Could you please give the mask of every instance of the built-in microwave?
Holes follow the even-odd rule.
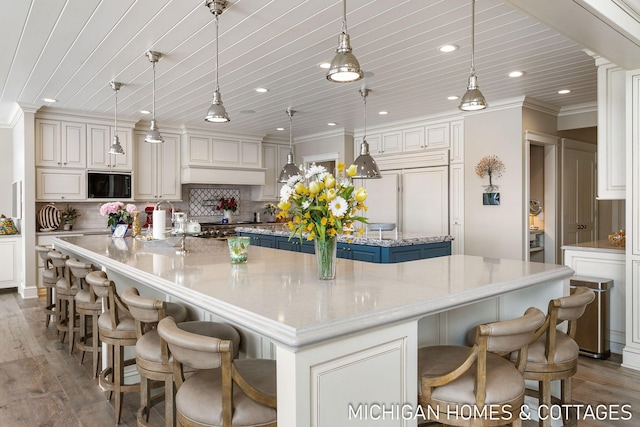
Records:
[[[132,177],[131,173],[119,173],[103,172],[89,171],[87,179],[87,198],[92,199],[128,199],[132,198]]]

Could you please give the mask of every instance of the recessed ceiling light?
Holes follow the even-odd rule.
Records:
[[[326,124],[329,126],[335,126],[338,124],[334,122],[330,122]]]
[[[329,69],[331,65],[331,64],[327,62],[323,62],[317,65],[320,66],[318,67],[325,69]]]
[[[509,73],[508,76],[511,77],[515,78],[516,77],[520,77],[524,75],[525,73],[522,71],[513,71]]]
[[[558,94],[567,94],[571,92],[571,91],[567,89],[562,89],[564,90],[560,90],[559,89]]]
[[[389,113],[386,111],[379,111],[379,113],[377,114],[382,115],[386,115]]]
[[[459,46],[452,44],[448,44],[440,47],[439,46],[439,51],[444,53],[448,53],[453,52],[459,49]]]
[[[286,129],[282,127],[278,127],[278,128],[275,129],[279,131],[283,131]]]
[[[42,99],[44,102],[53,103],[57,102],[57,100],[52,98],[42,98]]]
[[[452,96],[448,96],[447,99],[450,100],[455,100],[459,99],[459,96],[453,95]]]
[[[256,88],[255,91],[259,93],[265,93],[269,91],[267,88],[263,88],[259,87],[260,88]]]
[[[151,112],[147,110],[140,110],[140,113],[145,114],[150,114]]]

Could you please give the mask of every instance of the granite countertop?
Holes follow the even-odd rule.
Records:
[[[617,246],[612,244],[607,240],[599,240],[597,241],[587,242],[570,245],[565,245],[560,249],[567,250],[574,250],[591,251],[604,252],[617,253],[624,254],[625,250],[625,246]]]
[[[369,232],[368,237],[338,236],[338,242],[343,243],[357,244],[370,246],[387,247],[408,246],[413,245],[434,243],[447,242],[453,240],[453,237],[448,235],[442,236],[425,236],[424,234],[412,233],[398,233],[396,238],[395,231],[382,233],[382,239],[379,238],[378,232]],[[287,229],[278,229],[278,227],[271,229],[248,227],[237,227],[235,231],[241,232],[267,235],[289,237],[290,233]]]

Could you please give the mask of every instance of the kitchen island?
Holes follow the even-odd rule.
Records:
[[[417,403],[417,348],[429,344],[463,343],[467,329],[478,323],[520,316],[529,305],[546,310],[548,299],[569,293],[563,279],[572,275],[574,271],[565,266],[457,255],[393,264],[378,264],[339,259],[335,281],[321,281],[316,278],[314,255],[293,252],[283,256],[280,250],[250,246],[248,264],[230,265],[226,241],[188,238],[187,246],[193,251],[186,256],[175,254],[175,248],[144,245],[130,238],[112,239],[107,235],[57,238],[53,244],[59,250],[101,266],[119,287],[136,286],[143,295],[160,295],[169,300],[180,301],[188,305],[191,318],[222,319],[241,329],[243,357],[275,356],[278,370],[278,423],[279,427],[390,426],[416,426],[416,418],[399,415],[378,420],[367,419],[369,405],[407,405],[415,410]]]
[[[337,257],[351,260],[379,263],[395,263],[451,255],[451,244],[452,236],[427,236],[420,234],[398,233],[394,231],[377,232],[370,232],[366,235],[350,236],[338,236]],[[259,246],[314,254],[314,241],[300,240],[299,236],[290,237],[290,231],[281,227],[266,228],[248,227],[237,227],[236,231],[238,235],[250,237],[252,244]]]

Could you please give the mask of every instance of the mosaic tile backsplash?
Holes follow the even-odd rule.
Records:
[[[240,191],[236,189],[199,188],[191,188],[189,191],[189,211],[191,216],[222,216],[224,211],[216,209],[220,204],[219,199],[223,197],[226,198],[234,198],[238,203],[238,208],[232,215],[237,216],[241,216]]]

